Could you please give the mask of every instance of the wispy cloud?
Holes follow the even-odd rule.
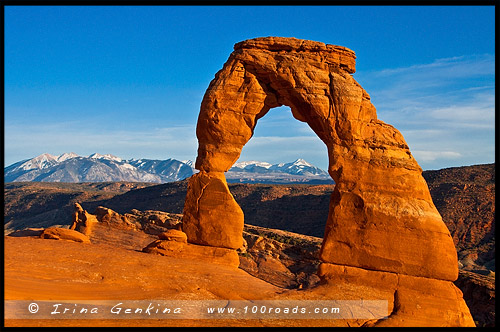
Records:
[[[370,95],[377,110],[378,117],[401,131],[417,160],[424,169],[430,169],[490,162],[494,162],[495,102],[495,60],[493,55],[462,56],[437,60],[431,63],[415,65],[407,67],[357,73],[355,77]]]
[[[432,162],[437,160],[438,159],[456,159],[462,156],[460,153],[453,151],[431,151],[413,150],[412,153],[416,159],[426,162]]]
[[[397,75],[404,75],[409,74],[418,79],[428,80],[429,77],[439,77],[449,79],[464,77],[481,77],[487,75],[494,75],[494,66],[495,56],[488,54],[479,54],[481,55],[461,56],[447,58],[437,59],[433,62],[428,64],[418,64],[406,67],[387,69],[370,72],[376,77],[393,77]]]

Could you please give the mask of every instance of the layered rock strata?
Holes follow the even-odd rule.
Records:
[[[183,227],[189,243],[226,248],[236,248],[240,245],[243,216],[227,187],[224,174],[239,158],[242,148],[252,136],[258,120],[274,107],[288,106],[296,119],[305,122],[327,146],[329,161],[328,171],[336,185],[331,197],[329,212],[320,257],[324,263],[386,273],[442,281],[450,285],[458,276],[457,254],[450,234],[433,203],[420,167],[412,155],[401,133],[392,126],[377,119],[376,111],[367,92],[351,76],[355,71],[355,53],[347,48],[294,38],[265,37],[244,41],[236,44],[228,60],[209,85],[202,101],[196,132],[199,144],[195,167],[201,172],[190,179],[184,210]],[[461,296],[455,294],[457,315],[470,316]],[[454,325],[460,320],[448,319],[449,324]],[[326,276],[329,272],[322,272],[323,280],[330,280]],[[408,308],[398,308],[402,312]]]

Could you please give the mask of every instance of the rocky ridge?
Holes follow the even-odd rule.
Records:
[[[434,171],[427,171],[422,174],[427,181],[434,202],[448,227],[458,251],[460,263],[463,269],[487,274],[495,271],[495,164],[480,165],[448,168]]]

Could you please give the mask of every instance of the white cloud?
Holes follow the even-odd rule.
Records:
[[[429,64],[421,64],[408,67],[358,73],[354,76],[370,95],[380,119],[396,127],[403,135],[416,159],[424,169],[431,169],[494,162],[495,108],[495,58],[491,55],[462,56],[445,59],[439,59]]]
[[[462,156],[460,153],[453,151],[431,151],[417,150],[413,150],[412,153],[416,159],[425,162],[427,162],[439,160],[456,159]]]
[[[375,77],[388,77],[405,76],[410,75],[416,79],[423,80],[430,80],[428,79],[438,77],[445,78],[478,77],[486,75],[494,75],[494,70],[495,56],[488,54],[479,54],[481,55],[460,56],[449,58],[436,59],[434,62],[427,64],[418,64],[406,67],[387,69],[370,72]]]

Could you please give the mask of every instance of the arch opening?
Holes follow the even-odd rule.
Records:
[[[291,109],[286,106],[280,106],[275,108],[271,108],[262,118],[258,119],[251,138],[243,147],[241,153],[237,162],[248,161],[253,160],[265,162],[272,164],[293,162],[294,160],[303,159],[325,171],[328,169],[328,155],[326,146],[311,129],[307,123],[299,121],[292,116]]]
[[[289,107],[281,106],[269,110],[255,125],[253,136],[243,148],[239,159],[225,175],[231,193],[243,211],[245,224],[283,230],[322,238],[328,216],[329,196],[332,190],[333,181],[326,171],[328,166],[327,151],[325,144],[318,138],[307,124],[294,118]],[[258,183],[258,186],[246,185],[235,185],[240,182],[251,183]],[[312,186],[302,186],[307,183]]]

